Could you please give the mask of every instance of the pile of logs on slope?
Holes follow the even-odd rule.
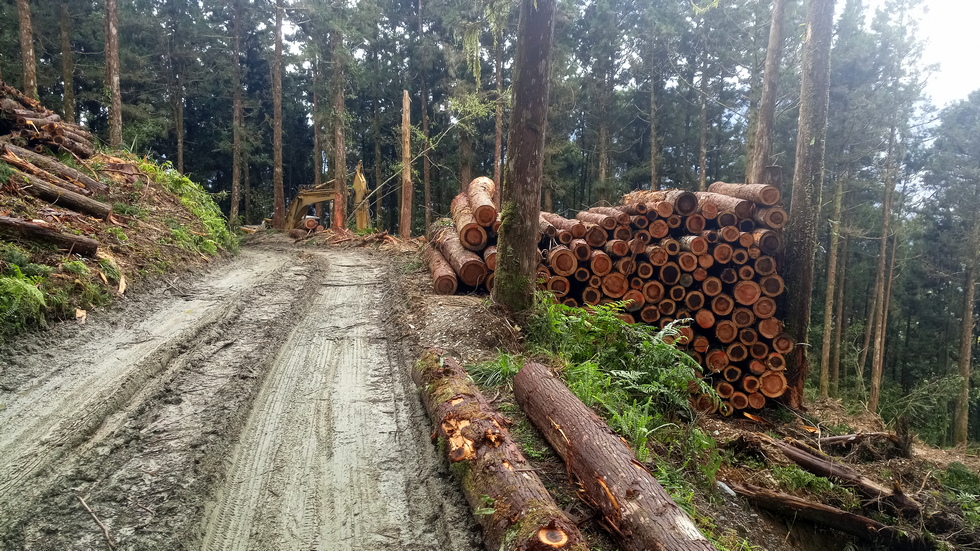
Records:
[[[63,149],[82,159],[91,157],[95,152],[92,134],[80,126],[69,122],[63,121],[59,115],[45,108],[37,101],[25,95],[16,89],[0,81],[0,132],[7,133],[16,144],[42,154],[46,146]]]
[[[729,415],[736,410],[763,408],[768,398],[780,398],[787,390],[786,357],[796,343],[785,331],[776,311],[776,298],[784,292],[784,283],[778,272],[777,259],[783,243],[781,232],[788,219],[777,187],[761,184],[735,184],[716,182],[705,192],[669,191],[635,191],[624,196],[619,206],[590,208],[569,219],[549,212],[540,213],[540,248],[539,284],[569,306],[583,306],[625,301],[624,320],[664,326],[678,319],[693,319],[678,341],[703,366],[709,383],[714,387],[721,401],[702,396],[695,399],[697,409]],[[452,220],[444,219],[433,224],[425,254],[431,270],[436,294],[452,294],[462,289],[492,289],[496,255],[497,212],[492,202],[493,182],[481,176],[451,202]]]
[[[96,197],[108,194],[108,186],[94,177],[81,172],[48,155],[47,148],[62,149],[77,158],[88,158],[94,154],[92,135],[79,126],[62,121],[58,115],[46,109],[36,101],[0,81],[0,162],[4,163],[9,172],[5,187],[17,193],[29,194],[54,205],[102,220],[109,218],[112,206]],[[51,243],[62,249],[87,256],[95,256],[99,244],[93,239],[62,232],[39,221],[0,216],[0,232],[22,238]]]

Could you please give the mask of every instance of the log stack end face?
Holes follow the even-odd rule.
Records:
[[[698,362],[710,367],[709,383],[722,383],[721,371],[730,364],[736,368],[728,372],[759,377],[765,372],[785,370],[785,356],[795,347],[795,341],[784,333],[773,299],[786,291],[773,256],[783,247],[782,228],[786,221],[779,190],[771,186],[715,182],[707,192],[667,191],[635,191],[624,196],[619,207],[599,207],[567,217],[542,211],[539,216],[541,262],[536,270],[540,289],[552,292],[566,306],[584,306],[626,300],[630,303],[622,317],[629,323],[640,321],[663,326],[678,318],[694,318],[688,341],[702,343],[690,353]],[[496,256],[486,253],[497,245],[495,229],[482,225],[491,218],[489,210],[482,221],[479,206],[492,207],[487,197],[493,182],[479,177],[454,202],[454,219],[441,222],[448,227],[433,235],[432,242],[450,268],[440,267],[437,289],[446,292],[453,289],[452,271],[463,289],[492,287]],[[730,380],[736,408],[756,409],[769,398],[781,398],[783,379],[793,380],[793,373],[769,376],[756,392],[745,392],[741,379]],[[733,406],[727,398],[716,409],[730,415]],[[486,245],[482,244],[481,229],[487,233]],[[430,262],[435,285],[437,268]]]

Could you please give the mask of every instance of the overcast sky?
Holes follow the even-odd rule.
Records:
[[[939,69],[931,75],[925,90],[939,108],[953,101],[964,99],[973,91],[980,89],[980,8],[980,0],[925,0],[924,4],[927,10],[920,22],[919,31],[926,44],[923,59],[924,64],[939,64]],[[869,4],[873,7],[883,4],[883,0],[872,0]]]

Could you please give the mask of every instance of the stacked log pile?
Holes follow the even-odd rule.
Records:
[[[109,219],[112,206],[96,197],[109,194],[108,186],[96,178],[64,164],[48,154],[47,147],[60,148],[79,158],[87,158],[94,154],[92,135],[79,126],[62,121],[59,116],[0,80],[0,160],[8,176],[3,185],[8,191],[30,195],[56,206],[99,219]],[[0,233],[50,243],[68,252],[91,256],[96,255],[98,243],[89,238],[61,232],[42,221],[0,216]]]
[[[43,154],[45,147],[60,148],[82,159],[91,157],[94,153],[93,135],[80,126],[63,120],[59,115],[45,108],[38,102],[12,87],[0,82],[0,133],[9,134],[14,144]]]
[[[538,269],[539,285],[568,306],[583,306],[625,301],[623,317],[627,322],[642,322],[663,327],[677,319],[693,319],[678,341],[700,363],[721,401],[704,396],[695,399],[697,409],[729,415],[736,410],[763,408],[768,398],[780,398],[787,390],[785,355],[796,345],[776,315],[776,299],[785,289],[776,260],[783,243],[781,232],[787,221],[787,212],[779,206],[781,194],[776,186],[715,183],[705,192],[669,191],[637,191],[626,195],[617,207],[596,207],[567,218],[543,211],[539,218],[541,263]],[[437,293],[453,293],[459,290],[492,289],[495,264],[497,218],[492,201],[493,182],[486,178],[476,178],[466,194],[461,194],[452,202],[452,218],[435,223],[430,233],[431,251],[426,253]]]

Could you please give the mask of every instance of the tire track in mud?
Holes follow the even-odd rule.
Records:
[[[48,371],[33,379],[28,388],[1,397],[5,406],[0,412],[0,472],[0,510],[9,512],[16,507],[2,505],[29,497],[40,488],[32,480],[89,436],[112,414],[169,365],[182,348],[192,346],[197,334],[224,317],[235,308],[240,294],[282,267],[286,258],[261,256],[239,269],[229,271],[191,296],[168,305],[133,325],[122,325],[105,336],[86,331],[64,344],[70,356],[62,363],[55,362],[47,366]],[[0,512],[0,529],[8,514]]]
[[[384,273],[390,267],[368,254],[348,251],[313,252],[274,246],[244,251],[239,258],[176,290],[178,296],[142,296],[124,309],[122,321],[96,320],[83,327],[64,325],[19,353],[0,348],[0,358],[8,367],[0,376],[0,476],[0,549],[105,549],[102,533],[75,497],[82,495],[109,529],[117,549],[460,549],[480,548],[465,503],[428,440],[428,423],[411,382],[403,345],[387,336],[394,330],[385,324],[391,290]]]
[[[387,298],[382,296],[382,269],[331,253],[329,276],[313,298],[309,312],[294,328],[272,366],[233,455],[225,484],[220,488],[204,522],[202,550],[299,549],[352,550],[363,549],[475,549],[468,519],[459,517],[459,509],[449,509],[433,484],[437,463],[426,440],[425,423],[397,345],[391,345],[384,332],[379,307]]]

